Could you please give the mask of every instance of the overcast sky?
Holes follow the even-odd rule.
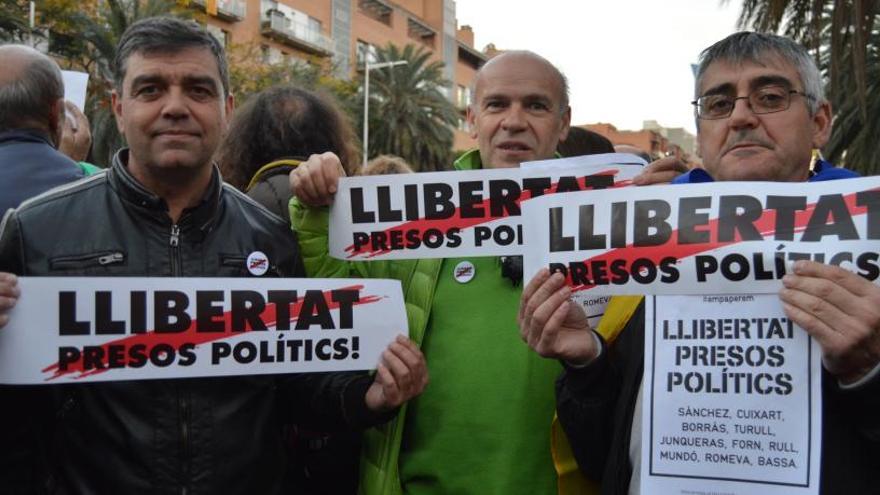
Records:
[[[547,58],[565,73],[570,83],[573,124],[609,122],[621,129],[641,129],[643,120],[656,120],[665,127],[686,127],[692,134],[695,130],[690,102],[693,98],[693,79],[690,64],[695,63],[701,50],[734,31],[741,1],[733,0],[722,6],[719,0],[456,0],[458,25],[471,25],[474,30],[476,48],[481,49],[492,42],[500,49],[530,49]]]

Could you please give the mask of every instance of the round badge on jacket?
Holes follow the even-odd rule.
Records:
[[[267,256],[262,251],[255,251],[250,253],[246,260],[246,265],[249,273],[255,276],[261,276],[267,272],[269,267],[269,261]]]
[[[475,266],[471,262],[467,261],[462,261],[455,266],[453,274],[456,281],[463,284],[470,282],[474,278],[475,274]]]

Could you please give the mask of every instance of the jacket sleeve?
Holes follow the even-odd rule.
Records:
[[[605,453],[609,450],[612,438],[612,415],[620,386],[612,386],[619,381],[610,362],[607,346],[603,343],[602,353],[586,367],[577,369],[564,365],[564,372],[557,381],[556,388],[558,418],[570,442],[572,450],[579,467],[590,478],[597,481],[601,479],[605,464]]]
[[[45,400],[45,391],[39,387],[2,385],[0,389],[0,402],[8,407],[0,407],[0,445],[4,446],[0,454],[0,484],[3,488],[3,493],[37,493],[44,484],[47,478],[45,459],[41,450],[40,427],[40,419],[48,404]],[[22,243],[19,227],[18,217],[14,210],[9,210],[0,222],[0,271],[24,275],[24,265]]]
[[[332,278],[346,278],[350,277],[361,278],[369,277],[369,273],[363,263],[348,262],[334,258],[329,255],[329,208],[314,208],[303,205],[297,198],[293,198],[290,203],[290,216],[293,229],[297,236],[306,272],[309,277]]]
[[[319,208],[306,207],[295,196],[290,202],[290,216],[293,229],[296,233],[307,276],[319,278],[387,278],[401,280],[406,288],[407,276],[415,265],[416,260],[403,260],[347,261],[336,259],[329,255],[329,209],[325,207]]]
[[[634,346],[640,345],[639,340],[643,334],[643,311],[637,311],[626,325],[613,345],[608,345],[603,341],[602,353],[585,368],[573,368],[566,366],[556,385],[557,409],[558,418],[570,442],[574,456],[582,472],[591,479],[600,481],[613,454],[620,446],[614,446],[613,442],[623,440],[615,437],[621,428],[628,428],[631,417],[625,418],[618,417],[630,408],[621,407],[621,401],[634,401],[637,390],[625,390],[625,377],[639,370],[641,354]],[[634,396],[621,397],[621,393],[630,393]]]
[[[850,412],[849,416],[862,439],[876,454],[880,456],[880,376],[875,376],[867,382],[855,388],[842,388],[837,380],[828,373],[823,371],[823,392],[825,396],[824,400],[830,400],[837,401]]]
[[[371,411],[367,408],[365,400],[366,393],[374,379],[368,372],[329,372],[327,373],[308,373],[292,375],[282,379],[281,392],[284,419],[315,430],[328,432],[339,431],[357,431],[389,421],[396,415],[397,409],[381,413]]]
[[[22,243],[19,227],[18,217],[15,210],[11,209],[6,212],[0,224],[0,272],[5,272],[23,275],[24,265]]]

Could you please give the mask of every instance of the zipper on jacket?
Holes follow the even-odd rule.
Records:
[[[179,247],[180,241],[180,229],[178,224],[173,224],[171,228],[170,236],[169,240],[172,276],[180,276],[181,272],[180,265]]]
[[[124,253],[119,251],[102,251],[102,252],[79,255],[58,257],[50,260],[50,269],[69,269],[84,268],[96,266],[106,266],[123,262],[126,259]]]
[[[178,389],[178,403],[180,418],[181,461],[182,467],[182,476],[181,495],[186,495],[188,483],[190,482],[190,469],[191,465],[190,456],[190,431],[191,405],[189,397],[186,391]]]

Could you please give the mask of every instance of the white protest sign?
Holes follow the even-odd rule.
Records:
[[[636,155],[628,154],[600,154],[577,157],[577,165],[583,167],[602,167],[610,163],[619,163],[629,165],[626,175],[621,177],[622,181],[616,181],[616,186],[621,188],[632,184],[628,181],[648,163]],[[581,306],[587,316],[589,325],[593,328],[597,328],[611,298],[607,295],[592,295],[587,292],[574,292],[571,300]],[[523,174],[538,174],[542,171],[552,171],[556,160],[544,160],[532,162],[522,163]]]
[[[814,495],[819,493],[822,418],[821,375],[821,350],[805,331],[786,318],[779,297],[775,295],[651,296],[645,297],[645,360],[642,396],[642,430],[641,493],[656,495],[680,495],[700,493],[720,493],[732,495]]]
[[[341,259],[406,259],[447,257],[521,255],[524,250],[520,212],[521,203],[541,195],[562,192],[590,190],[628,185],[644,163],[632,163],[638,157],[622,154],[606,154],[544,161],[517,169],[489,169],[466,171],[400,174],[343,178],[330,211],[329,247],[331,256]]]
[[[573,290],[593,295],[648,294],[765,293],[777,291],[790,263],[804,258],[844,267],[874,282],[880,277],[880,176],[815,183],[729,182],[625,188],[542,196],[523,203],[523,236],[529,240],[524,257],[524,273],[526,282],[543,266],[565,273]]]
[[[89,74],[82,72],[62,70],[62,74],[65,92],[64,98],[75,104],[80,110],[84,112],[87,93],[87,89]]]
[[[358,370],[375,368],[384,349],[399,334],[408,334],[407,323],[400,282],[387,280],[203,278],[151,278],[23,277],[18,280],[22,294],[0,336],[0,384],[50,384],[126,380]]]

